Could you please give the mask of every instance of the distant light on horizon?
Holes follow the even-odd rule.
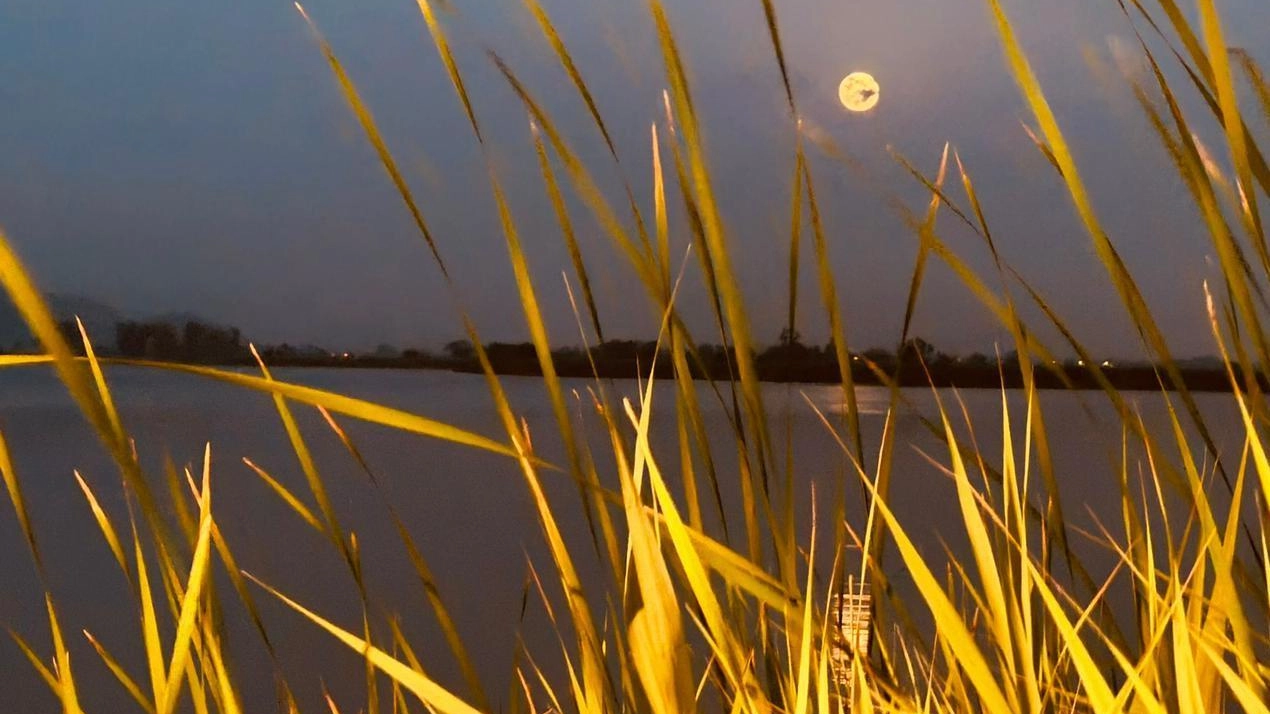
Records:
[[[877,81],[871,74],[861,71],[849,73],[840,83],[838,92],[840,100],[844,107],[850,111],[858,113],[866,112],[874,108],[878,104],[880,88]]]

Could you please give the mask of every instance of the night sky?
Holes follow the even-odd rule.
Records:
[[[46,290],[90,296],[137,315],[186,310],[237,325],[257,341],[368,347],[380,342],[433,348],[461,334],[452,303],[423,242],[342,98],[310,31],[289,1],[7,0],[0,9],[0,222]],[[894,196],[920,214],[929,197],[886,153],[888,144],[932,174],[945,140],[955,145],[973,176],[1002,251],[1097,352],[1121,359],[1140,351],[1057,177],[1020,127],[1030,118],[1007,71],[985,2],[974,0],[787,0],[776,3],[800,113],[859,159],[865,170],[852,172],[811,149],[852,346],[894,344],[918,240],[888,205]],[[1016,0],[1005,4],[1073,147],[1102,219],[1181,356],[1211,353],[1200,286],[1210,248],[1183,185],[1133,100],[1122,72],[1138,62],[1131,28],[1112,0]],[[314,0],[305,6],[337,51],[372,109],[417,196],[485,339],[521,340],[526,335],[481,156],[412,0]],[[789,208],[794,137],[759,0],[666,0],[689,68],[734,254],[759,340],[775,341],[785,319]],[[620,206],[619,173],[548,46],[519,0],[451,0],[457,12],[444,18],[529,252],[555,344],[579,342],[560,276],[569,265],[537,169],[524,110],[484,53],[496,49],[539,97]],[[646,4],[639,0],[544,0],[608,121],[641,207],[652,214],[649,123],[661,120],[662,68]],[[651,338],[657,323],[635,280],[578,202],[570,199],[585,255],[593,269],[601,316],[612,337]],[[914,331],[949,351],[990,351],[1003,334],[943,265],[931,269]],[[1229,39],[1270,67],[1270,6],[1262,0],[1221,1]],[[837,101],[837,82],[854,69],[872,72],[881,86],[881,103],[869,114],[849,114]],[[826,336],[807,242],[800,328],[809,342]],[[989,269],[983,246],[947,212],[940,216],[941,235],[979,269]],[[680,301],[704,335],[710,324],[695,260]],[[1220,164],[1226,164],[1216,125],[1188,91],[1185,105]],[[687,228],[677,207],[670,216],[677,255],[684,251]]]

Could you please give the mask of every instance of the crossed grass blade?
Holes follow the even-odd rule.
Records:
[[[475,666],[447,606],[441,596],[439,587],[431,569],[401,516],[383,492],[379,482],[359,450],[345,431],[326,410],[322,409],[321,413],[332,430],[369,479],[373,487],[382,500],[406,551],[452,654],[459,666],[473,700],[480,709],[487,710],[491,708]],[[395,619],[390,621],[394,629],[394,642],[402,647],[413,669],[422,673],[422,669],[403,638],[398,637],[399,632]]]

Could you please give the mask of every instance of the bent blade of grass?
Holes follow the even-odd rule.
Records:
[[[578,280],[596,338],[603,344],[603,330],[593,294],[590,280],[569,214],[541,137],[541,133],[536,123],[531,123],[531,128],[542,177],[573,266],[575,276]]]
[[[1259,100],[1266,123],[1270,125],[1270,85],[1265,78],[1260,66],[1250,53],[1245,48],[1231,48],[1231,54],[1239,61],[1244,74]]]
[[[83,634],[96,651],[104,663],[125,690],[147,714],[154,714],[154,705],[145,695],[139,686],[119,663],[116,659],[88,630],[84,630]]]
[[[793,92],[786,63],[786,59],[782,44],[778,26],[776,11],[772,0],[762,0],[763,9],[767,26],[783,84],[790,111],[793,115],[797,113]]]
[[[1150,50],[1139,37],[1140,43],[1176,128],[1179,170],[1187,180],[1187,184],[1206,224],[1221,264],[1224,279],[1242,318],[1248,326],[1250,334],[1263,362],[1270,360],[1270,347],[1261,328],[1261,320],[1253,300],[1254,293],[1263,299],[1260,284],[1252,274],[1243,252],[1232,235],[1221,212],[1213,186],[1206,169],[1210,162],[1206,161],[1204,150],[1188,124],[1176,99],[1163,73]],[[1250,212],[1241,211],[1247,231],[1254,241],[1263,269],[1270,271],[1270,255],[1263,240],[1256,240],[1259,230]],[[1249,379],[1249,389],[1259,390],[1256,379]],[[1162,140],[1167,141],[1166,136],[1157,128]]]
[[[244,572],[245,576],[285,604],[330,634],[354,651],[370,660],[378,669],[415,695],[424,705],[442,714],[480,714],[477,710],[424,675],[361,638],[323,618],[249,573]]]
[[[594,123],[601,134],[608,149],[615,162],[618,162],[617,150],[596,103],[590,91],[567,48],[551,20],[538,0],[524,0],[525,5],[531,12],[565,72],[583,100]]]
[[[94,348],[86,330],[80,318],[76,315],[75,322],[80,335],[92,376],[100,398],[103,409],[113,432],[121,438],[126,433],[123,427],[100,365],[96,357]]]
[[[445,31],[437,19],[432,4],[429,0],[417,0],[417,3],[455,92],[462,104],[467,118],[478,140],[483,143],[483,138],[466,88],[453,56]]]
[[[21,484],[13,464],[7,440],[0,430],[0,477],[3,477],[4,483],[19,524],[37,570],[43,578],[44,568],[43,561],[34,530],[32,526]]]
[[[456,288],[421,211],[369,112],[333,51],[302,7],[297,3],[297,8],[314,33],[343,90],[347,101],[358,117],[368,138],[376,150],[397,191],[408,208],[417,228],[426,242],[441,272],[452,299],[458,305],[465,331],[474,346],[479,363],[501,419],[514,442],[518,438],[510,408],[500,382],[494,372],[474,325],[459,301]],[[443,30],[438,23],[429,0],[418,0],[418,4],[459,98],[463,101],[466,114],[479,142],[483,142],[476,119]],[[500,453],[519,458],[520,452],[514,447],[501,447]],[[332,411],[343,411],[328,404]],[[537,460],[531,459],[532,464],[541,464]],[[495,443],[485,439],[487,445]]]
[[[130,580],[126,557],[122,544],[112,523],[102,508],[93,492],[77,469],[73,474],[87,501],[98,525],[115,559],[125,576]]]
[[[16,632],[6,627],[7,633],[40,677],[46,684],[54,695],[59,695],[59,685],[56,675],[24,639]]]
[[[326,535],[326,529],[304,503],[282,484],[275,479],[265,470],[249,459],[244,457],[243,462],[272,490],[307,524],[319,533]]]
[[[352,81],[348,76],[333,49],[301,5],[296,1],[295,6],[313,33],[339,84],[345,99],[351,108],[376,152],[377,156],[406,205],[417,228],[423,237],[443,277],[449,282],[449,271],[441,256],[433,235],[403,176],[389,150],[369,109],[365,104]],[[427,0],[419,0],[422,8]]]
[[[516,457],[515,449],[496,441],[432,419],[371,402],[301,385],[262,378],[221,369],[192,365],[128,359],[108,359],[103,362],[139,366],[200,376],[265,393],[278,395],[291,400],[317,406],[364,421],[394,428],[401,431],[437,438],[507,456]]]
[[[110,426],[101,402],[95,395],[90,379],[63,338],[53,314],[9,243],[8,237],[0,230],[0,281],[23,319],[50,357],[56,371],[85,415],[112,449],[117,448],[116,434]]]

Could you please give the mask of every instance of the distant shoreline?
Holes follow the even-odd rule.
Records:
[[[429,371],[479,375],[481,371],[477,363],[454,363],[432,357],[400,358],[349,355],[326,358],[265,359],[270,368],[341,369]],[[972,389],[1021,389],[1023,385],[1017,366],[1004,369],[1004,378],[995,365],[988,368],[945,365],[930,368],[929,377],[919,370],[900,370],[899,387],[926,387]],[[1073,365],[1044,366],[1036,365],[1034,374],[1037,389],[1099,391],[1103,388],[1087,368]],[[1162,382],[1167,392],[1177,391],[1162,371],[1157,375],[1155,367],[1134,365],[1101,369],[1107,381],[1119,391],[1160,392]],[[842,382],[837,372],[823,375],[823,370],[798,370],[769,365],[759,370],[759,382],[767,384],[837,385]],[[1226,371],[1216,369],[1181,369],[1180,373],[1187,390],[1205,393],[1231,393],[1232,389]],[[627,365],[596,364],[600,379],[635,379],[648,377],[647,369],[632,363]],[[535,364],[494,365],[496,374],[501,376],[542,377],[541,370]],[[868,368],[858,364],[852,377],[856,386],[885,386]],[[573,379],[591,379],[598,375],[589,370],[570,369],[556,362],[558,377]],[[707,373],[693,368],[693,381],[729,381],[728,373]],[[674,378],[669,359],[659,359],[654,376],[662,380]],[[256,368],[254,361],[234,360],[205,365]],[[1270,383],[1260,375],[1261,388],[1270,391]]]
[[[766,383],[838,384],[845,380],[838,358],[847,359],[852,382],[864,386],[879,386],[894,380],[900,387],[954,387],[968,389],[1023,388],[1019,356],[1015,351],[995,358],[981,353],[949,355],[920,337],[909,338],[892,351],[879,348],[839,353],[831,342],[821,346],[803,344],[797,332],[786,329],[778,343],[750,353],[759,381]],[[538,351],[531,342],[489,342],[480,349],[465,339],[447,343],[440,353],[382,345],[373,352],[332,351],[318,346],[261,345],[258,354],[271,367],[441,370],[463,373],[481,373],[481,353],[498,375],[542,377]],[[98,350],[102,355],[189,364],[256,367],[252,350],[239,329],[190,320],[180,326],[162,321],[116,323],[114,344]],[[559,377],[629,379],[647,376],[651,364],[658,379],[673,379],[674,360],[660,342],[611,339],[590,347],[563,347],[551,350],[552,365]],[[1037,389],[1102,390],[1101,379],[1119,391],[1176,391],[1177,385],[1155,364],[1074,360],[1033,363]],[[740,372],[732,345],[685,344],[683,357],[694,380],[729,381]],[[1183,387],[1194,392],[1232,392],[1225,365],[1210,357],[1175,362]],[[58,324],[68,345],[82,346],[78,325],[65,320]],[[1262,390],[1270,391],[1270,382],[1260,372],[1255,376]],[[1237,374],[1242,385],[1248,381],[1243,369]]]

